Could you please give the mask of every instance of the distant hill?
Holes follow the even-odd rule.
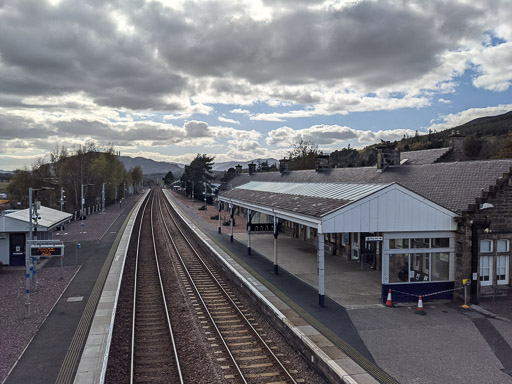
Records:
[[[213,166],[213,170],[216,171],[226,171],[230,168],[234,168],[235,166],[239,164],[244,168],[248,168],[248,164],[253,163],[258,164],[258,160],[261,163],[267,161],[270,167],[274,164],[275,164],[279,165],[279,161],[273,158],[268,158],[266,159],[256,159],[248,161],[232,161],[215,163]]]
[[[161,161],[156,161],[149,159],[141,157],[137,157],[133,158],[128,156],[120,156],[120,159],[127,170],[139,166],[142,168],[143,174],[147,176],[157,174],[161,175],[162,174],[164,175],[171,171],[175,177],[180,175],[184,172],[184,168],[176,163],[167,162]]]
[[[430,132],[429,134],[401,139],[398,143],[398,148],[402,151],[409,151],[448,147],[449,145],[449,137],[454,131],[459,133],[465,137],[465,148],[468,155],[471,159],[482,159],[498,158],[502,156],[506,140],[507,135],[512,132],[512,111],[500,115],[477,118],[459,126],[454,127],[438,132]]]

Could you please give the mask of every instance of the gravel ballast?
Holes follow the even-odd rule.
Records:
[[[0,377],[0,383],[3,383],[12,368],[16,363],[24,350],[36,333],[78,270],[79,266],[63,267],[61,272],[60,267],[42,268],[37,272],[37,290],[31,293],[31,318],[25,318],[25,271],[21,269],[5,267],[0,272]]]

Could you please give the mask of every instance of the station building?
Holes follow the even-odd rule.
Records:
[[[25,254],[30,231],[29,209],[17,210],[0,216],[0,262],[5,265],[18,266],[25,265]],[[52,240],[54,231],[62,225],[70,221],[72,217],[71,214],[42,206],[38,210],[38,216],[37,225],[33,227],[33,238],[39,240]]]
[[[381,271],[381,298],[385,301],[388,290],[393,289],[393,301],[415,301],[420,294],[427,299],[447,299],[462,298],[464,294],[463,279],[472,280],[467,290],[475,304],[484,296],[510,295],[511,278],[510,245],[512,238],[512,159],[479,161],[455,161],[457,148],[461,149],[461,139],[455,136],[451,148],[399,153],[386,144],[379,147],[377,167],[327,168],[328,156],[318,156],[316,170],[289,171],[287,159],[280,160],[280,172],[257,173],[253,164],[248,173],[240,173],[231,181],[229,190],[221,191],[219,201],[227,210],[229,206],[248,219],[249,247],[251,232],[265,226],[273,228],[276,243],[279,232],[285,232],[299,240],[314,242],[317,247],[317,258],[319,303],[323,306],[324,284],[324,254],[336,254],[355,262],[366,263],[373,269]]]

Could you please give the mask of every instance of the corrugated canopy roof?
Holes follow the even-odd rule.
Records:
[[[42,206],[38,210],[38,216],[42,218],[38,220],[38,226],[46,227],[47,229],[51,229],[59,224],[70,220],[72,216],[71,214],[46,207]],[[29,223],[29,208],[22,210],[18,211],[7,214],[6,217],[22,221]]]
[[[237,189],[284,194],[302,196],[331,199],[342,200],[349,202],[355,201],[360,199],[384,188],[391,184],[366,184],[344,183],[303,183],[281,182],[250,181],[250,182],[237,187]]]

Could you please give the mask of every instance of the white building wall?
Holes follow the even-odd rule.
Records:
[[[9,234],[7,233],[0,233],[0,262],[5,265],[9,265]]]
[[[386,232],[419,231],[451,231],[456,230],[455,214],[448,210],[398,185],[394,185],[351,204],[346,207],[327,215],[323,219],[323,233],[352,232]]]

